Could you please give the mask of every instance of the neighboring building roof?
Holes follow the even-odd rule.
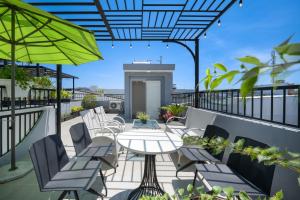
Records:
[[[146,71],[157,71],[166,70],[171,71],[175,70],[175,64],[124,64],[123,67],[124,71],[134,71],[139,70]]]

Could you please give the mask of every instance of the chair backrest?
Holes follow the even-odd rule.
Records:
[[[265,194],[270,195],[272,183],[275,167],[274,165],[270,166],[264,165],[263,163],[259,163],[255,160],[252,161],[250,157],[248,156],[235,153],[231,153],[228,160],[227,164],[230,168],[234,170],[256,186],[264,192]],[[240,139],[244,139],[245,141],[245,147],[248,146],[265,148],[269,147],[269,146],[261,142],[249,138],[243,137],[239,137],[239,136],[235,138],[235,142],[239,140]]]
[[[78,123],[72,126],[71,125],[70,131],[69,129],[71,136],[72,140],[75,150],[77,156],[81,151],[83,151],[90,143],[91,145],[92,141],[88,131],[86,127],[85,123]]]
[[[96,136],[95,135],[96,129],[98,129],[102,128],[102,124],[100,123],[98,118],[94,112],[94,111],[95,110],[91,109],[90,110],[83,112],[80,113],[82,117],[83,121],[84,122],[89,133],[92,138]]]
[[[215,125],[207,125],[207,126],[204,133],[203,137],[206,137],[210,139],[214,137],[221,137],[225,139],[228,139],[229,135],[229,133],[224,129]],[[208,149],[207,151],[213,155],[213,156],[219,160],[222,160],[224,153],[224,151],[220,153],[215,155],[212,151]]]
[[[69,159],[66,153],[65,149],[61,140],[57,135],[50,135],[32,144],[29,150],[30,155],[34,168],[37,178],[39,186],[41,191],[43,191],[44,186],[48,183],[55,174],[61,170],[61,168],[65,166],[69,161]]]
[[[104,106],[98,106],[100,107],[96,107],[95,110],[97,116],[100,121],[108,121],[109,119],[105,112],[104,108],[102,107]]]

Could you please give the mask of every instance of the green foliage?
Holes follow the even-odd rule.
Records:
[[[244,147],[245,141],[241,139],[234,143],[230,143],[229,140],[225,140],[224,138],[220,137],[214,137],[210,139],[206,137],[201,138],[197,136],[189,136],[184,138],[183,139],[184,145],[196,145],[202,148],[208,149],[214,153],[212,154],[218,154],[222,152],[229,147],[231,152],[240,154],[248,156],[253,160],[257,160],[265,165],[277,165],[286,168],[290,169],[296,172],[300,175],[300,154],[292,152],[286,151],[282,151],[278,148],[273,146],[272,147],[264,148],[248,146]]]
[[[95,95],[87,94],[89,95],[85,95],[83,98],[81,105],[84,109],[92,109],[96,107],[97,105],[96,100],[97,100]]]
[[[251,92],[257,82],[260,75],[267,73],[277,82],[279,77],[288,75],[288,69],[300,63],[300,43],[290,43],[291,37],[289,38],[274,48],[274,50],[281,60],[278,64],[273,65],[268,61],[260,61],[257,57],[253,56],[247,56],[236,59],[241,62],[240,70],[236,70],[228,71],[226,66],[222,65],[224,64],[217,63],[213,65],[215,74],[210,74],[210,68],[206,69],[206,76],[203,80],[205,89],[215,90],[226,78],[229,84],[234,78],[239,75],[242,77],[238,82],[241,82],[241,88],[240,86],[241,95],[244,99]]]
[[[143,122],[145,122],[150,119],[150,116],[143,112],[137,112],[136,117],[142,121]]]
[[[225,187],[223,188],[219,186],[213,186],[211,191],[207,192],[206,193],[203,186],[196,188],[194,188],[192,184],[189,184],[186,189],[186,191],[184,188],[180,188],[176,191],[178,195],[169,196],[171,195],[165,194],[161,196],[143,196],[139,199],[142,200],[165,200],[169,199],[174,200],[206,200],[220,200],[225,198],[227,200],[234,200],[234,188],[230,187]],[[240,200],[253,200],[246,192],[242,191],[237,194]],[[268,199],[269,200],[282,200],[283,198],[283,193],[282,191],[278,191],[275,195],[269,198]],[[258,196],[257,200],[261,199]],[[267,200],[267,199],[266,197],[265,200]]]
[[[61,98],[64,99],[70,99],[72,95],[71,94],[70,92],[65,90],[61,90]]]
[[[53,85],[49,77],[48,76],[44,76],[42,77],[34,77],[33,80],[33,86],[36,88],[41,88],[46,89],[50,88],[49,89],[53,88]]]
[[[170,105],[169,105],[161,107],[162,110],[166,110],[166,111],[171,113],[174,116],[180,116],[186,111],[187,107],[183,105],[179,104],[172,104]]]
[[[79,112],[83,110],[84,110],[82,106],[72,106],[71,109],[71,113],[74,113]]]
[[[29,88],[30,84],[30,82],[32,79],[32,78],[24,69],[16,67],[16,70],[15,77],[17,85],[19,85],[19,87],[25,90],[25,89]],[[10,66],[6,66],[2,68],[0,68],[0,79],[11,79],[11,68]]]

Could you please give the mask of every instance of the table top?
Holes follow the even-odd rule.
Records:
[[[118,139],[118,143],[123,147],[135,153],[137,153],[151,155],[159,154],[164,153],[171,153],[177,151],[183,144],[183,142],[181,138],[177,135],[169,132],[165,132],[162,130],[140,129],[136,129],[138,130],[133,130],[126,132],[120,133],[117,138]]]
[[[155,120],[147,120],[147,122],[146,123],[142,123],[141,120],[137,119],[134,119],[133,124],[133,128],[152,129],[160,129],[160,127],[157,121]]]

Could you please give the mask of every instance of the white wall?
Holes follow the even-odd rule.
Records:
[[[31,144],[40,139],[46,136],[51,134],[55,134],[55,109],[51,106],[47,107],[35,108],[19,110],[18,109],[17,113],[24,112],[28,112],[32,111],[43,110],[43,114],[42,115],[36,124],[31,131],[24,139],[20,144],[16,146],[16,159],[18,160],[22,158],[27,155],[28,155],[28,151]],[[6,164],[10,162],[10,155],[11,157],[10,151],[0,158],[0,166],[4,164]],[[9,112],[5,111],[7,112],[1,112],[0,114],[3,115],[9,114]],[[16,130],[18,130],[18,126],[16,126]]]

